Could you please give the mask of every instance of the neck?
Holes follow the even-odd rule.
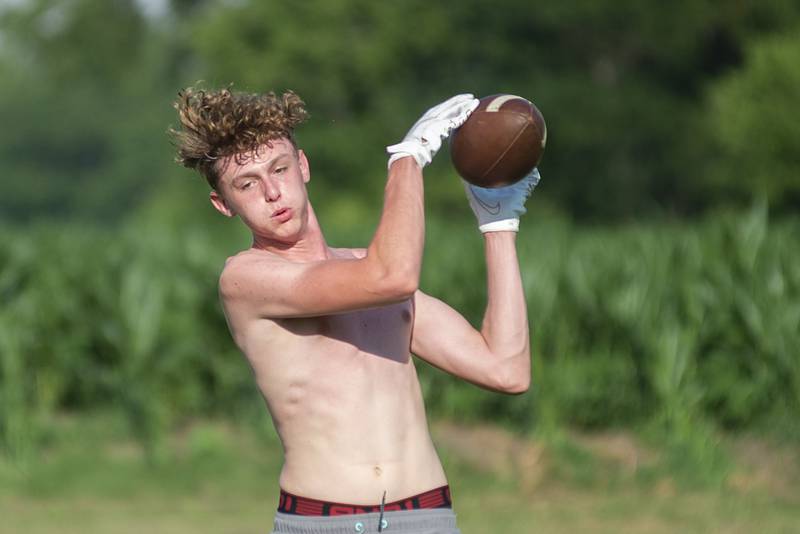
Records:
[[[307,222],[298,240],[290,243],[281,242],[269,239],[253,234],[253,241],[252,248],[268,251],[291,261],[315,261],[329,259],[329,250],[316,215],[310,203],[307,204]]]

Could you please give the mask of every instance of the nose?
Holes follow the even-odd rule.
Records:
[[[281,193],[279,188],[276,183],[272,180],[266,179],[264,188],[265,187],[264,191],[266,200],[269,202],[275,202],[281,197]]]

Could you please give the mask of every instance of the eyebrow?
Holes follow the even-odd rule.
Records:
[[[284,159],[290,156],[290,154],[282,153],[272,158],[258,167],[263,167],[265,166],[270,169],[274,167],[278,163],[279,163]],[[254,177],[255,173],[248,171],[238,175],[232,179],[232,182],[236,182],[247,178]]]

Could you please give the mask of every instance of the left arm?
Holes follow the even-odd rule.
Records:
[[[484,236],[487,270],[488,301],[480,331],[475,330],[464,317],[444,303],[417,291],[414,300],[416,310],[412,340],[412,352],[433,365],[482,387],[500,392],[516,394],[527,391],[531,381],[530,349],[527,310],[515,244],[520,216],[525,213],[524,204],[541,177],[535,168],[529,175],[513,185],[501,188],[485,189],[465,183],[466,193]]]
[[[515,245],[516,231],[501,231],[484,234],[487,271],[488,301],[480,331],[476,330],[461,314],[443,302],[419,291],[414,295],[415,315],[412,342],[412,352],[432,365],[484,388],[503,393],[518,394],[528,390],[531,380],[529,332],[526,306]]]

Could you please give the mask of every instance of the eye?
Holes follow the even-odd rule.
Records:
[[[240,189],[242,190],[246,190],[251,188],[253,186],[254,182],[252,181],[247,181],[240,185]]]
[[[287,167],[286,166],[283,166],[276,168],[274,172],[277,174],[284,174],[287,169]]]

